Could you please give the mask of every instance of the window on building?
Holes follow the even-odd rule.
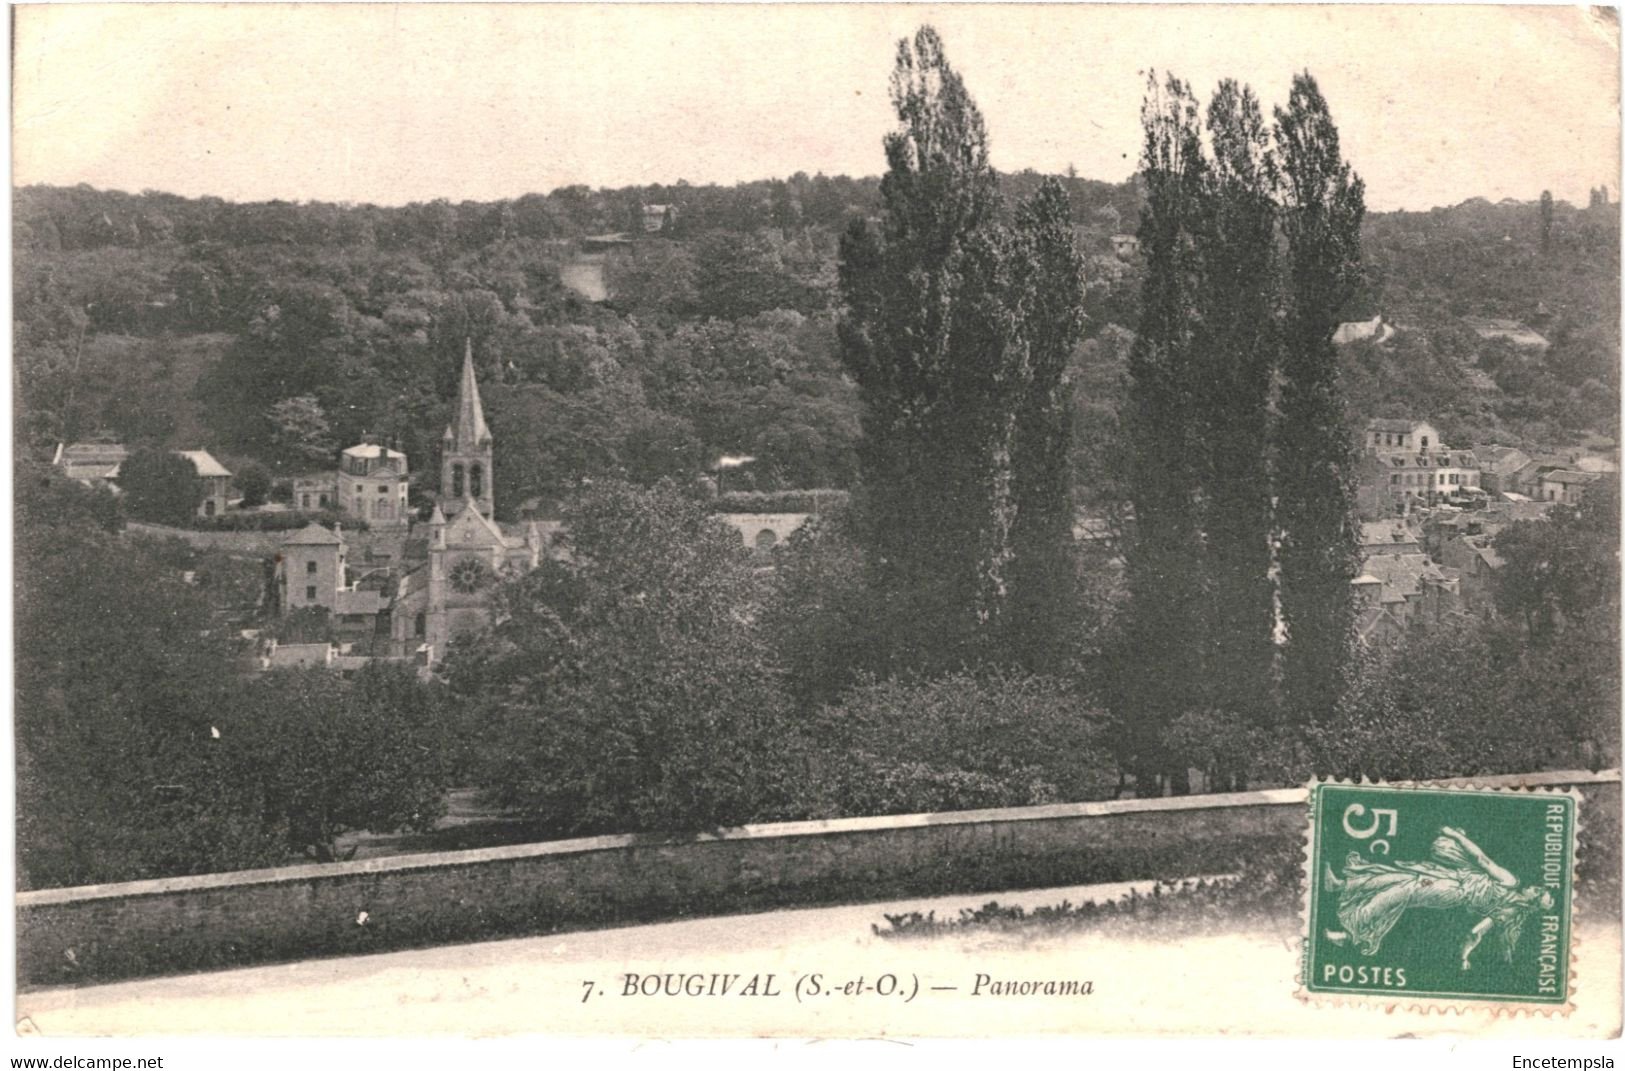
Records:
[[[204,515],[212,517],[215,513],[215,502],[211,499],[207,499],[204,504]]]
[[[424,637],[426,634],[426,614],[421,612],[415,615],[414,624],[414,637]]]
[[[458,463],[452,465],[451,494],[453,498],[463,498],[464,478],[464,468],[462,464]]]
[[[363,493],[364,489],[363,485],[357,483],[354,487],[354,493],[358,495]]]
[[[476,463],[471,466],[470,473],[470,492],[472,497],[477,498],[482,497],[483,491],[483,468],[481,464]]]
[[[1426,449],[1429,445],[1429,436],[1422,436],[1420,439],[1420,444],[1423,449]]]
[[[310,585],[305,588],[305,592],[307,601],[316,601],[316,588],[314,585]]]
[[[316,574],[318,566],[316,561],[312,560],[306,562],[306,574]]]
[[[301,507],[307,509],[310,507],[310,496],[307,492],[301,495]]]

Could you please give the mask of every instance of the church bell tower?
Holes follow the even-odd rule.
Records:
[[[485,421],[473,364],[471,340],[466,340],[457,402],[452,421],[443,434],[441,495],[445,514],[454,515],[470,505],[487,518],[492,517],[494,506],[492,459],[492,438]]]

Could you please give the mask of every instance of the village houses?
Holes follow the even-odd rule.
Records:
[[[94,486],[103,486],[118,491],[118,478],[123,464],[130,456],[130,450],[123,444],[104,441],[58,444],[52,463],[69,478]],[[199,502],[195,513],[200,517],[213,517],[223,514],[227,507],[232,473],[206,450],[176,450],[173,454],[189,462],[193,468],[198,485]]]

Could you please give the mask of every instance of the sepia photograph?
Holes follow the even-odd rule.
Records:
[[[1621,1035],[1620,40],[1618,8],[1456,5],[35,3],[11,7],[13,1039],[19,1054],[134,1060],[11,1066],[164,1069],[162,1044],[243,1039],[1211,1039],[1313,1039],[1334,1068],[1354,1059],[1329,1042],[1401,1038],[1603,1042]]]

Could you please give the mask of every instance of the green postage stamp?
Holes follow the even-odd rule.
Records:
[[[1302,993],[1383,1002],[1482,1002],[1564,1007],[1572,989],[1570,952],[1578,796],[1572,793],[1334,783],[1311,786]]]

